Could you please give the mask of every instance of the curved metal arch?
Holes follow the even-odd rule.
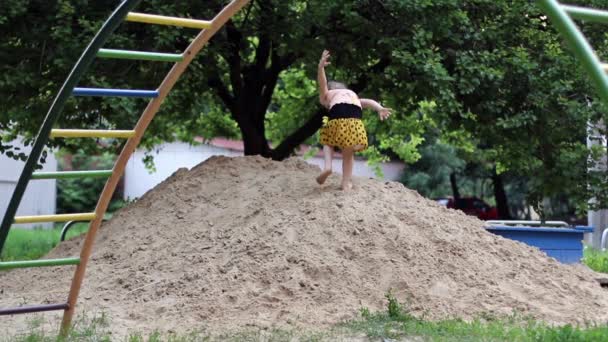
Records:
[[[552,21],[559,33],[561,33],[565,40],[572,49],[576,57],[580,59],[584,68],[591,78],[597,90],[602,101],[608,105],[608,78],[603,70],[602,65],[589,43],[582,33],[578,28],[566,10],[567,6],[562,5],[555,0],[539,0],[538,4]]]
[[[234,0],[211,20],[211,27],[201,31],[183,53],[184,59],[174,65],[158,88],[159,96],[151,100],[143,112],[135,127],[135,135],[128,139],[115,163],[113,174],[107,181],[98,201],[95,211],[96,217],[90,224],[80,255],[80,263],[76,268],[68,299],[68,308],[64,313],[60,332],[65,335],[70,327],[81,285],[84,278],[86,267],[89,260],[96,235],[113,194],[123,173],[129,159],[139,144],[147,128],[162,104],[180,77],[185,71],[194,58],[220,28],[235,14],[249,2],[249,0]]]

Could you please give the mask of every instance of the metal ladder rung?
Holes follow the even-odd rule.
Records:
[[[151,24],[164,25],[184,27],[202,29],[206,29],[211,27],[212,25],[211,21],[200,20],[184,18],[155,15],[133,12],[131,12],[127,15],[126,20],[132,22],[137,22]]]
[[[603,23],[608,23],[608,11],[594,9],[568,5],[561,5],[562,7],[572,18],[582,20]]]
[[[156,90],[142,90],[120,89],[98,88],[82,88],[78,87],[73,89],[72,94],[75,96],[89,96],[112,97],[134,97],[151,98],[155,98],[159,96],[159,92]]]
[[[0,270],[5,270],[19,268],[44,267],[55,266],[72,265],[76,265],[80,264],[80,258],[62,258],[58,259],[52,259],[30,260],[18,261],[0,262]]]
[[[65,310],[69,309],[69,305],[66,303],[62,304],[48,304],[25,306],[13,308],[0,309],[0,316],[5,315],[10,315],[30,313],[49,311],[61,310]]]
[[[34,172],[31,179],[35,180],[48,179],[62,179],[81,178],[104,177],[108,177],[112,174],[113,170],[89,170],[87,171],[70,171],[48,172]]]
[[[75,220],[88,221],[95,219],[96,215],[93,211],[93,213],[64,214],[47,215],[25,216],[19,216],[14,218],[14,223],[17,224],[30,223],[53,222],[63,222]]]
[[[156,52],[147,52],[126,50],[112,49],[100,49],[97,55],[100,58],[110,58],[121,59],[142,60],[157,61],[168,62],[181,62],[185,57],[181,54],[160,53]]]
[[[65,138],[132,138],[137,133],[133,130],[93,130],[71,129],[53,129],[50,134],[50,138],[56,138],[60,137]]]

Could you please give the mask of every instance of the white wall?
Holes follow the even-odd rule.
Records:
[[[151,174],[146,170],[142,160],[146,152],[138,149],[131,157],[125,169],[124,182],[124,199],[130,199],[138,198],[164,180],[180,168],[185,167],[190,169],[212,156],[216,155],[231,156],[243,156],[242,152],[219,148],[208,145],[191,146],[185,143],[171,143],[160,145],[150,154],[154,156],[156,172]],[[386,180],[398,180],[404,168],[404,163],[391,162],[382,165]],[[355,160],[353,175],[360,177],[375,177],[373,171],[369,168],[364,160]],[[341,174],[341,159],[334,159],[332,163],[333,170]],[[323,159],[319,157],[313,157],[305,161],[323,167]]]
[[[16,216],[54,214],[56,211],[56,180],[31,180],[25,192],[17,212]],[[26,162],[17,161],[0,153],[0,219],[3,218],[11,198],[18,179]],[[48,155],[42,171],[57,171],[57,161],[52,153]],[[19,227],[26,228],[38,227],[51,228],[53,223],[37,223],[35,224],[26,224],[14,225]],[[29,154],[31,149],[22,145],[19,141],[14,141],[8,144],[21,147],[21,151],[26,154]]]
[[[192,146],[185,143],[169,143],[158,146],[155,150],[150,153],[154,158],[156,172],[150,174],[148,170],[146,169],[142,160],[145,155],[145,150],[137,150],[131,157],[126,167],[124,177],[124,199],[132,199],[140,197],[172,174],[178,169],[184,167],[189,169],[197,165],[210,157],[215,155],[234,156],[241,156],[241,152],[227,150],[207,145],[202,145]]]
[[[388,162],[380,165],[383,171],[384,179],[394,181],[399,180],[406,164],[399,162]],[[356,159],[353,168],[353,175],[358,177],[373,178],[377,178],[371,168],[367,164],[366,160]],[[319,166],[320,168],[324,168],[324,159],[316,156],[306,160],[308,163]],[[342,160],[334,158],[332,161],[332,170],[337,173],[342,173]]]

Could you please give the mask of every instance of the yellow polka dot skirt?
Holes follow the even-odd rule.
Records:
[[[368,146],[368,142],[365,128],[361,120],[356,118],[341,118],[329,120],[320,130],[320,142],[322,145],[335,146],[341,148],[356,146],[358,147],[356,151],[364,150]]]

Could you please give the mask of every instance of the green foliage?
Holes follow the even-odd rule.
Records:
[[[85,178],[63,179],[57,179],[57,213],[77,213],[94,211],[97,202],[105,184],[106,178],[93,178],[83,177]],[[87,154],[81,149],[75,154],[71,155],[64,152],[58,154],[59,158],[59,169],[85,170],[106,169],[112,169],[115,156],[109,153],[93,156]],[[115,203],[109,209],[114,209],[120,207],[120,203]]]
[[[370,146],[365,150],[359,153],[366,158],[368,164],[372,169],[377,177],[382,178],[383,176],[383,172],[381,167],[381,163],[389,161],[389,157],[383,154],[374,146]]]
[[[349,322],[345,324],[346,329],[363,333],[371,339],[421,339],[425,341],[528,341],[549,341],[553,342],[572,341],[605,341],[608,337],[608,325],[577,327],[571,325],[557,326],[552,326],[517,315],[499,318],[488,315],[469,321],[455,319],[436,321],[427,321],[413,317],[405,311],[402,305],[389,292],[387,296],[388,303],[386,311],[372,313],[368,310],[362,310],[363,319]]]
[[[286,138],[290,133],[294,131],[306,122],[306,121],[317,109],[316,103],[318,98],[317,85],[315,80],[307,75],[303,65],[298,67],[294,67],[281,73],[277,87],[273,95],[273,101],[266,115],[266,130],[268,140],[277,144]],[[315,144],[317,140],[315,136],[311,136],[306,142],[310,145]]]
[[[321,149],[316,147],[314,147],[310,149],[303,154],[302,157],[305,160],[307,160],[315,156],[316,155],[321,151]]]
[[[458,173],[464,170],[466,162],[457,156],[456,150],[453,146],[436,141],[435,143],[427,144],[423,145],[420,149],[421,159],[409,166],[407,172],[403,173],[402,181],[407,187],[415,189],[423,195],[430,198],[435,198],[449,196],[452,192],[449,177],[452,172]],[[472,188],[466,186],[460,182],[459,186],[463,194],[476,195],[472,192]]]
[[[4,247],[0,259],[4,261],[21,260],[32,260],[37,259],[45,255],[59,243],[63,224],[57,224],[54,229],[26,229],[14,228],[10,230]],[[67,239],[77,236],[87,231],[88,227],[88,223],[77,223],[68,230]]]
[[[390,291],[385,296],[388,302],[387,307],[387,312],[388,316],[391,320],[398,321],[408,321],[414,319],[411,315],[406,312],[403,307],[394,296]]]
[[[608,273],[608,251],[600,251],[592,248],[588,246],[584,246],[584,250],[582,262],[590,268],[597,272]]]
[[[154,163],[154,159],[153,155],[148,154],[144,156],[143,160],[142,160],[147,171],[151,174],[156,172],[156,168]]]
[[[18,335],[7,337],[6,341],[17,342],[53,342],[90,341],[109,342],[114,340],[111,334],[109,317],[103,312],[90,315],[88,314],[79,316],[75,320],[72,328],[65,338],[57,336],[56,330],[49,331],[45,329],[44,325],[45,321],[41,318],[30,321],[29,331]],[[50,324],[56,324],[56,321]]]
[[[370,136],[372,165],[382,159],[379,154],[413,163],[420,158],[427,132],[458,151],[460,159],[486,169],[527,178],[527,202],[538,205],[545,198],[567,197],[582,210],[587,210],[589,199],[595,197],[594,207],[608,206],[608,180],[603,172],[586,170],[600,161],[607,151],[585,147],[586,123],[608,119],[584,72],[535,3],[530,1],[450,0],[426,1],[402,0],[380,1],[270,1],[251,1],[194,61],[169,97],[141,143],[148,149],[163,141],[183,140],[192,142],[197,135],[208,139],[220,135],[253,141],[259,135],[276,146],[305,123],[318,109],[314,80],[320,51],[329,47],[333,57],[328,76],[361,89],[359,96],[378,99],[396,112],[389,121],[380,122],[375,115],[366,112],[364,120]],[[3,75],[0,90],[7,95],[0,100],[0,129],[7,138],[22,135],[30,139],[37,131],[50,103],[75,60],[117,1],[7,0],[0,10],[0,69]],[[124,99],[77,98],[69,101],[58,127],[132,128],[144,107],[144,100]],[[171,66],[163,63],[100,59],[82,81],[81,85],[118,88],[155,88]],[[123,25],[106,46],[126,49],[181,52],[193,37],[193,31],[153,25]],[[225,1],[175,2],[152,0],[143,2],[138,11],[180,16],[210,18],[224,5]],[[608,43],[600,25],[582,24],[583,29],[602,58],[608,57]],[[20,158],[3,137],[0,152]],[[73,149],[91,151],[99,147],[89,139]],[[300,142],[315,143],[312,131]],[[115,150],[120,142],[111,141],[107,148]],[[62,138],[50,144],[64,144]]]

